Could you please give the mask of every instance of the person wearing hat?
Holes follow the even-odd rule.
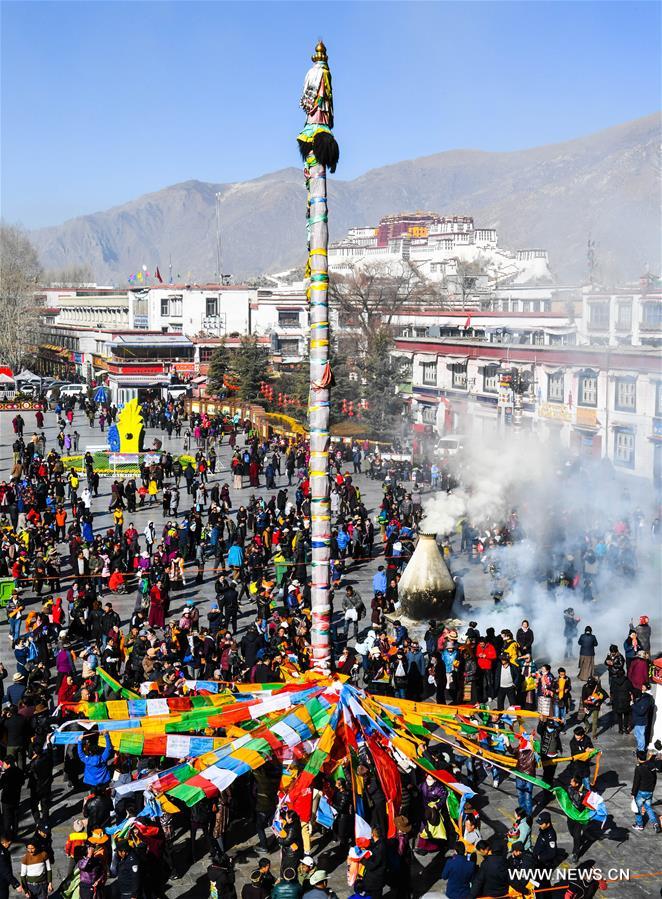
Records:
[[[22,700],[26,690],[26,680],[25,675],[17,671],[12,678],[12,683],[7,690],[5,700],[6,704],[12,705],[18,707],[20,701]]]
[[[77,864],[80,875],[80,899],[96,899],[97,894],[107,877],[107,860],[106,855],[109,838],[102,829],[95,829],[88,838],[85,854]]]
[[[551,887],[551,879],[558,852],[558,844],[556,832],[552,824],[551,814],[545,811],[538,815],[536,822],[539,826],[539,831],[533,849],[533,855],[537,866],[545,873],[540,881],[539,888]]]
[[[336,893],[328,888],[328,875],[326,871],[319,869],[312,874],[310,881],[310,889],[303,893],[303,899],[337,899]]]
[[[406,897],[411,896],[411,869],[412,857],[411,840],[412,826],[408,818],[403,815],[395,816],[394,824],[396,832],[395,837],[388,842],[389,864],[389,870],[392,878],[391,889],[397,896]]]
[[[70,876],[78,861],[85,855],[87,842],[87,835],[85,819],[80,818],[73,821],[72,828],[64,847],[65,855],[69,858],[69,862],[66,877]]]
[[[242,888],[241,895],[241,899],[267,899],[269,892],[261,882],[261,873],[259,868],[252,871],[250,877],[250,882],[245,883]],[[288,897],[284,894],[281,899],[298,899],[294,896]]]
[[[305,855],[299,864],[297,872],[297,878],[303,892],[307,891],[310,887],[310,878],[316,869],[316,865],[314,859],[311,855]]]
[[[116,847],[117,853],[117,878],[116,882],[119,895],[119,899],[138,899],[142,892],[141,873],[139,862],[130,845],[126,840],[119,840]]]
[[[270,895],[271,899],[300,899],[303,892],[302,886],[297,877],[297,871],[292,867],[288,867],[283,869],[281,877],[270,890]],[[244,898],[242,892],[242,899],[246,899]]]

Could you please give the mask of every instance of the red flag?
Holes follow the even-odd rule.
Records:
[[[163,283],[163,281],[158,265],[156,269],[155,276],[159,283]]]
[[[464,330],[468,329],[471,325],[471,315],[469,314],[464,325]],[[158,269],[157,272],[158,274]]]

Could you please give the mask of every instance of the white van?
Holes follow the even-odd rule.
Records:
[[[83,394],[87,391],[87,385],[80,383],[68,383],[66,384],[58,385],[59,389],[59,398],[61,399],[77,397]],[[55,398],[56,388],[51,387],[47,392],[47,397],[49,401]]]
[[[464,435],[451,435],[441,438],[437,443],[435,449],[437,454],[442,457],[455,455],[464,449]]]

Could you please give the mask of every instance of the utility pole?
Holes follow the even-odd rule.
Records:
[[[216,219],[217,267],[218,281],[219,285],[222,284],[222,265],[221,242],[221,193],[217,192],[215,195],[216,207]]]
[[[331,663],[331,641],[330,556],[331,522],[329,479],[330,415],[330,390],[333,379],[329,363],[330,343],[328,292],[328,227],[326,169],[335,170],[339,155],[338,146],[331,131],[333,124],[333,105],[331,79],[325,46],[320,40],[312,57],[313,65],[306,74],[301,104],[307,115],[305,126],[297,137],[304,164],[304,172],[308,196],[307,210],[308,260],[306,268],[310,326],[310,363],[309,424],[310,453],[309,474],[311,505],[312,582],[311,593],[313,666],[327,672]]]

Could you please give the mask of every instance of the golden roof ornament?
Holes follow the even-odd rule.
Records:
[[[327,62],[328,60],[327,51],[324,43],[320,40],[317,44],[315,48],[315,52],[311,58],[312,62]]]

